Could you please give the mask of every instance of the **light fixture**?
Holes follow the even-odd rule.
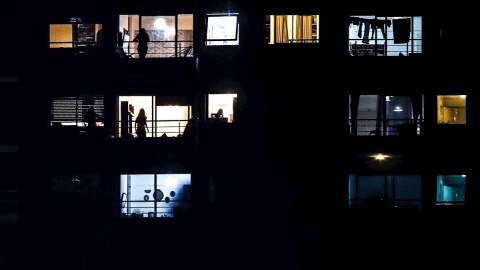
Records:
[[[389,157],[390,156],[380,153],[373,155],[372,156],[375,160],[382,161]]]
[[[399,106],[395,106],[395,107],[394,111],[397,112],[401,112],[404,110]]]
[[[166,23],[165,19],[163,18],[160,18],[156,19],[154,23],[154,27],[160,30],[165,30],[167,26]]]

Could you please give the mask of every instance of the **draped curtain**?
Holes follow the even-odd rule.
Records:
[[[295,38],[304,42],[309,42],[312,38],[312,30],[313,16],[311,15],[306,15],[300,16],[302,15],[297,15],[296,18],[296,33]]]
[[[276,15],[275,18],[275,32],[276,30],[275,37],[275,43],[288,43],[289,41],[288,34],[288,30],[287,15]]]

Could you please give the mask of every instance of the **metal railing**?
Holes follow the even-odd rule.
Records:
[[[103,136],[108,138],[137,137],[135,130],[135,121],[132,119],[123,123],[124,127],[122,125],[122,121],[117,121],[110,125],[105,122],[97,122],[102,124],[91,129],[90,129],[84,123],[79,121],[66,123],[56,122],[51,122],[52,132],[60,134],[67,134],[74,135],[94,133],[94,134]],[[186,130],[189,132],[195,132],[195,126],[193,123],[187,128],[188,120],[147,120],[148,131],[146,132],[147,136],[152,138],[169,137],[182,137]]]
[[[147,120],[148,129],[146,133],[146,137],[156,138],[163,137],[182,137],[186,129],[189,120]],[[122,122],[117,120],[115,127],[116,133],[113,137],[119,138],[123,136],[134,137],[138,137],[135,131],[135,122],[133,119],[129,121],[128,120],[126,126],[122,126]]]
[[[151,41],[148,43],[149,47],[147,53],[146,58],[161,58],[184,57],[194,57],[193,46],[193,40],[186,40],[184,41]],[[50,48],[52,51],[59,50],[64,50],[72,53],[72,55],[81,55],[85,54],[94,55],[99,55],[104,51],[102,48],[103,44],[96,42],[50,42]],[[112,48],[115,52],[115,57],[120,58],[138,58],[137,46],[138,42],[128,41],[124,41],[122,46]],[[127,57],[119,57],[120,53]]]
[[[152,41],[148,42],[148,50],[145,58],[160,58],[183,57],[193,57],[193,40],[188,40],[186,41]],[[131,56],[131,58],[138,58],[138,54],[137,47],[138,42],[128,41],[124,41],[124,50],[126,54]]]
[[[369,209],[386,210],[407,209],[415,209],[420,210],[422,207],[422,199],[364,199],[348,199],[348,206],[350,210],[359,209]]]
[[[349,119],[350,135],[363,136],[392,136],[419,135],[423,134],[423,119],[416,121],[412,119],[357,119],[355,120]]]

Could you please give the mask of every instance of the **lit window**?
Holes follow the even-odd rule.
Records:
[[[143,217],[147,218],[160,217],[174,217],[181,212],[188,211],[190,206],[191,178],[191,174],[122,174],[120,177],[120,186],[121,216],[126,217]]]
[[[237,94],[208,94],[208,117],[213,121],[223,122],[228,123],[232,123],[234,120],[234,113],[236,109]]]
[[[50,27],[50,48],[72,48],[73,46],[73,26],[70,24],[51,24]]]
[[[438,124],[466,124],[466,95],[438,95],[437,98],[437,116]]]
[[[118,114],[119,130],[118,130],[120,137],[138,137],[135,127],[135,121],[141,109],[143,109],[145,113],[148,130],[146,130],[146,137],[182,137],[189,121],[192,119],[192,108],[188,104],[187,100],[180,96],[119,96],[119,109]]]
[[[349,175],[348,188],[348,197],[350,209],[357,208],[384,210],[391,209],[420,209],[422,199],[421,176],[417,175],[353,175]]]
[[[465,202],[465,191],[466,175],[437,175],[437,205],[463,205]]]
[[[216,13],[214,14],[207,14],[206,20],[206,45],[239,45],[238,30],[239,32],[238,13]]]
[[[134,14],[130,15],[119,15],[119,30],[117,53],[117,57],[124,57],[139,58],[137,47],[138,43],[133,41],[141,28],[144,28],[149,36],[148,49],[146,56],[148,58],[192,57],[193,57],[193,14],[181,14],[166,16],[149,16]]]
[[[85,95],[81,96],[76,96],[54,97],[52,101],[51,110],[51,126],[69,126],[88,127],[88,122],[86,119],[87,113],[91,107],[94,110],[95,126],[103,126],[104,112],[104,97],[100,95]]]
[[[423,113],[423,95],[400,96],[368,95],[350,95],[349,104],[350,131],[351,135],[366,136],[374,135],[379,136],[418,135],[422,133]]]
[[[384,17],[372,15],[370,16],[356,16],[349,16],[349,51],[351,56],[412,56],[422,53],[422,16],[402,16]]]
[[[49,48],[74,48],[82,52],[92,52],[96,48],[102,45],[103,39],[103,35],[102,24],[88,23],[83,23],[80,18],[74,17],[69,23],[59,24],[50,24],[49,29]]]
[[[265,40],[267,44],[286,43],[319,43],[319,15],[267,15],[265,18]]]

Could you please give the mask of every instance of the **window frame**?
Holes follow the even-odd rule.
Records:
[[[265,15],[264,28],[264,33],[265,35],[264,40],[265,44],[271,45],[280,44],[301,44],[308,43],[306,44],[316,43],[320,43],[320,14],[285,14],[287,15],[279,14],[275,14],[273,15]],[[312,37],[314,36],[316,38],[306,39],[299,39],[293,38],[297,31],[294,24],[298,16],[312,16],[312,22],[311,26],[312,30]],[[277,16],[286,16],[285,18],[287,21],[287,27],[286,29],[288,42],[277,42],[276,37],[277,32],[276,30],[277,24],[275,23]],[[292,30],[289,27],[289,21],[290,21]]]
[[[95,49],[101,47],[103,43],[103,37],[98,35],[99,31],[103,32],[103,24],[94,22],[90,19],[84,19],[80,17],[71,17],[68,22],[53,22],[49,24],[49,49],[72,49],[80,53],[88,53],[95,52]],[[52,26],[56,25],[71,26],[71,40],[65,41],[52,41]],[[91,29],[93,24],[95,31],[93,34],[94,41],[82,41],[79,32],[81,25],[89,25]],[[65,44],[71,46],[55,46],[55,44]],[[93,36],[87,33],[86,38]]]
[[[456,206],[461,205],[465,205],[466,193],[466,186],[467,182],[466,180],[467,176],[464,174],[445,174],[441,175],[437,175],[436,190],[436,206],[445,206],[452,205]],[[461,198],[457,200],[456,199],[448,200],[444,200],[445,197],[448,197],[452,194],[447,194],[455,191],[456,190],[461,192],[460,196]],[[447,177],[451,184],[445,184]],[[458,192],[457,194],[454,196],[458,196]],[[463,183],[461,182],[463,178]],[[459,200],[462,198],[464,200]]]
[[[212,12],[206,13],[205,22],[205,46],[219,46],[238,45],[240,44],[239,37],[240,18],[239,13],[233,12]],[[236,25],[234,38],[221,38],[223,39],[215,38],[210,38],[211,34],[209,34],[210,26],[210,18],[217,18],[220,17],[236,17]],[[233,43],[228,44],[232,41]],[[223,42],[220,44],[218,43]]]
[[[437,107],[437,118],[436,123],[443,126],[454,125],[467,125],[467,106],[468,105],[467,101],[468,95],[446,94],[438,94],[436,99]],[[445,108],[452,108],[456,109],[460,108],[464,108],[464,112],[460,111],[460,112],[454,110],[453,114],[460,114],[460,117],[465,119],[463,121],[456,123],[455,116],[453,116],[453,122],[444,119],[450,114],[445,112]],[[443,105],[447,98],[450,98],[449,104],[462,102],[462,98],[463,100],[464,106],[445,106]],[[452,100],[452,97],[458,97],[454,100]]]
[[[238,94],[234,93],[207,93],[207,119],[211,122],[228,123],[232,123],[235,121],[237,110]],[[222,107],[221,104],[212,102],[212,96],[220,96],[225,95],[228,99],[231,95],[232,103],[231,107],[227,105]],[[221,108],[223,113],[223,117],[221,117],[217,114],[220,108]]]
[[[418,135],[423,134],[424,118],[424,96],[420,94],[416,95],[378,95],[352,94],[349,97],[349,134],[356,136],[387,136]],[[395,102],[396,97],[403,99],[403,104],[409,105],[409,108],[401,108],[407,110],[409,116],[405,118],[390,117],[396,109],[395,105],[389,105],[391,102]],[[361,114],[360,107],[365,108],[362,111],[373,113],[377,116],[370,118],[359,118],[359,114]],[[376,109],[367,107],[370,99],[376,98]],[[362,122],[366,123],[371,122],[375,122],[370,129],[367,124],[361,124]],[[364,99],[366,105],[362,105],[362,96]],[[406,100],[409,96],[410,100]]]
[[[120,207],[118,211],[120,218],[173,218],[181,212],[188,211],[190,206],[192,187],[192,173],[137,173],[135,174],[125,173],[119,175],[119,196]],[[140,209],[148,210],[152,209],[154,210],[145,212]],[[141,185],[149,182],[152,181],[149,185]],[[141,184],[135,185],[132,181],[136,182]],[[136,181],[130,177],[137,177]],[[176,185],[177,181],[181,183]],[[131,190],[136,186],[135,190]],[[188,181],[188,184],[183,184]],[[136,199],[131,197],[137,197]]]
[[[116,137],[129,136],[136,138],[135,131],[135,119],[140,109],[144,107],[147,117],[147,123],[148,127],[147,138],[176,137],[183,137],[189,124],[192,124],[193,106],[184,98],[180,96],[160,95],[119,95],[117,98],[118,107],[116,123],[117,121],[117,129]],[[166,107],[182,107],[184,112],[184,119],[159,119],[159,109],[169,109]],[[127,112],[123,112],[122,102],[128,102]],[[127,116],[128,118],[122,120],[122,116]],[[126,123],[126,127],[121,126]]]
[[[422,54],[423,50],[423,16],[414,15],[410,16],[356,15],[350,15],[348,19],[348,43],[347,43],[349,55],[358,57],[365,56],[414,56]],[[405,38],[394,38],[394,26],[395,20],[400,20],[402,19],[410,19],[410,26],[408,42],[403,42]],[[390,21],[390,23],[386,22],[384,24],[386,37],[383,35],[383,31],[376,28],[375,31],[370,31],[370,25],[372,21],[377,23],[379,21]],[[395,28],[401,33],[405,31],[404,25],[398,23]],[[397,46],[406,46],[406,50],[390,50],[388,49]],[[358,37],[359,31],[363,31],[363,37]],[[357,33],[357,38],[351,38]],[[420,38],[416,38],[415,35],[420,35]],[[362,21],[369,24],[362,24]],[[420,27],[415,27],[418,23]],[[365,33],[366,29],[368,29],[368,33]],[[396,39],[400,43],[395,43]],[[373,44],[369,42],[373,40]],[[359,45],[357,41],[361,43]]]
[[[150,40],[148,43],[149,47],[146,58],[162,58],[185,57],[194,57],[193,47],[194,43],[194,14],[155,14],[155,15],[139,13],[131,14],[122,13],[117,16],[118,20],[119,36],[117,36],[117,58],[138,58],[137,43],[133,41],[139,29],[144,28],[149,32],[152,31],[158,31],[158,35],[153,35],[149,33]],[[146,28],[147,23],[142,19],[150,17],[156,18],[155,20],[173,17],[174,32],[173,36],[174,36],[173,40],[165,38],[165,32],[169,29],[161,30],[155,29],[155,21],[150,28]],[[183,16],[191,16],[192,18],[191,24],[192,32],[192,36],[191,40],[187,39],[179,39],[180,36],[179,31],[183,30],[180,28],[179,17]],[[130,25],[127,23],[128,30],[122,23],[122,16],[133,17],[138,17],[132,21],[139,21]],[[169,47],[168,45],[173,43],[174,45]],[[171,25],[165,25],[167,28],[171,26]]]
[[[104,126],[105,106],[104,95],[79,95],[75,96],[56,96],[52,98],[50,114],[50,126],[74,126],[84,128],[88,127],[85,120],[85,116],[90,106],[93,106],[96,114],[96,126]],[[62,116],[66,114],[74,114],[74,117]],[[70,107],[74,105],[74,108]]]
[[[360,208],[382,210],[405,209],[414,209],[421,210],[423,206],[423,197],[422,184],[423,180],[421,175],[386,174],[370,175],[366,175],[348,174],[348,207],[350,210]],[[420,189],[415,192],[417,196],[413,195],[409,198],[397,198],[402,194],[406,195],[407,193],[401,193],[398,182],[403,181],[402,178],[418,181],[417,185]],[[374,194],[375,189],[371,186],[365,187],[361,187],[359,181],[368,180],[368,178],[375,180],[380,180],[384,183],[377,183],[377,194]],[[368,191],[368,195],[363,198],[358,198],[365,196],[359,194],[362,191]],[[404,191],[411,190],[411,187],[407,188],[403,186]],[[382,193],[383,197],[378,195],[378,190]],[[379,189],[378,184],[382,185]]]

